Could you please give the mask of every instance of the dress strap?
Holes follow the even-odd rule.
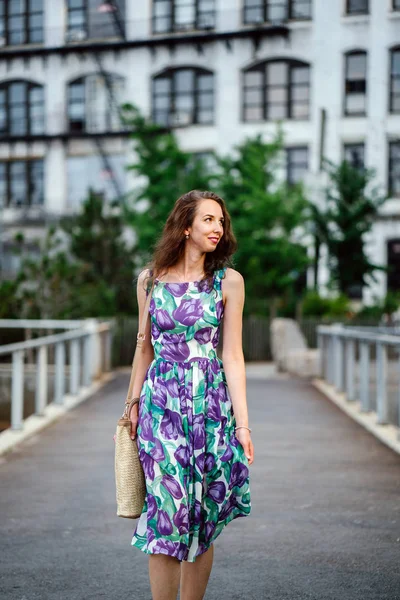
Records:
[[[221,282],[225,275],[227,267],[223,267],[223,268],[216,271],[215,270],[214,279],[214,285],[215,289],[220,290],[221,290]]]

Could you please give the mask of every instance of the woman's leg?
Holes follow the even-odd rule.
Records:
[[[173,557],[161,554],[149,555],[149,573],[152,596],[152,600],[176,600],[179,588],[181,564],[179,560]]]
[[[213,544],[207,551],[195,558],[197,559],[192,563],[186,561],[182,561],[181,566],[180,597],[181,600],[202,600],[204,596],[212,567],[213,559]]]

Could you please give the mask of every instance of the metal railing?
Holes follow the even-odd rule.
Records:
[[[32,352],[36,355],[35,366],[36,377],[35,382],[35,415],[43,415],[47,405],[48,393],[48,368],[54,369],[54,395],[52,401],[55,405],[63,405],[67,391],[72,396],[76,396],[85,388],[89,387],[94,379],[111,369],[111,345],[112,325],[108,323],[100,323],[93,319],[83,321],[68,321],[0,320],[0,329],[58,329],[62,328],[69,330],[62,332],[21,342],[0,346],[0,359],[11,355],[11,429],[22,429],[24,420],[24,386],[25,360]],[[54,350],[54,364],[49,363],[49,352]]]
[[[399,427],[398,437],[400,441],[400,336],[396,328],[353,328],[338,324],[330,326],[321,326],[317,327],[318,344],[321,354],[322,377],[339,392],[344,393],[347,402],[353,402],[359,399],[361,412],[376,412],[376,423],[380,425],[391,424]]]

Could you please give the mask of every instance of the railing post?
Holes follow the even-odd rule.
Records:
[[[317,347],[319,351],[320,361],[320,375],[322,379],[326,379],[325,364],[325,346],[324,342],[325,342],[323,334],[319,332],[317,332]]]
[[[377,356],[376,361],[377,365],[376,382],[376,400],[377,422],[380,424],[388,424],[388,412],[387,379],[387,346],[381,342],[377,342],[376,346]]]
[[[334,336],[334,364],[335,366],[334,384],[337,391],[343,391],[343,341],[341,337],[336,333]]]
[[[11,428],[15,430],[22,429],[23,425],[24,395],[24,353],[22,350],[18,350],[12,353],[12,387],[11,410]]]
[[[80,339],[75,339],[70,341],[70,379],[69,383],[70,387],[70,395],[77,395],[79,391],[80,375]]]
[[[112,334],[111,327],[104,332],[105,338],[105,363],[104,368],[105,372],[109,372],[111,369],[111,364],[112,342]]]
[[[326,337],[326,380],[331,386],[333,382],[332,371],[333,349],[332,351],[333,341],[332,334],[328,333]]]
[[[353,401],[355,398],[355,388],[354,384],[355,374],[355,343],[353,339],[347,339],[346,342],[346,397],[347,401]]]
[[[91,370],[92,366],[91,355],[91,345],[92,335],[88,333],[83,339],[83,385],[86,387],[91,384],[91,379],[92,375]]]
[[[360,392],[361,412],[370,412],[369,393],[369,344],[366,342],[360,342]]]
[[[36,385],[35,408],[35,414],[39,416],[43,416],[47,401],[47,370],[48,366],[47,347],[42,345],[37,351],[36,362]]]
[[[400,382],[398,385],[398,428],[397,437],[400,442]],[[399,381],[400,379],[400,346],[397,346],[397,350],[399,355],[398,367],[398,371]]]
[[[54,402],[59,405],[63,404],[65,389],[65,384],[64,380],[65,372],[65,349],[64,342],[56,343],[55,354],[55,391]]]

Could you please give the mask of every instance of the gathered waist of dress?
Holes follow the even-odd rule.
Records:
[[[211,362],[218,358],[217,353],[214,351],[207,356],[195,356],[191,357],[186,360],[175,360],[163,357],[159,355],[158,356],[154,356],[153,363],[160,363],[176,364],[188,369],[192,368],[193,363],[199,363],[199,366],[203,367],[207,367]]]

